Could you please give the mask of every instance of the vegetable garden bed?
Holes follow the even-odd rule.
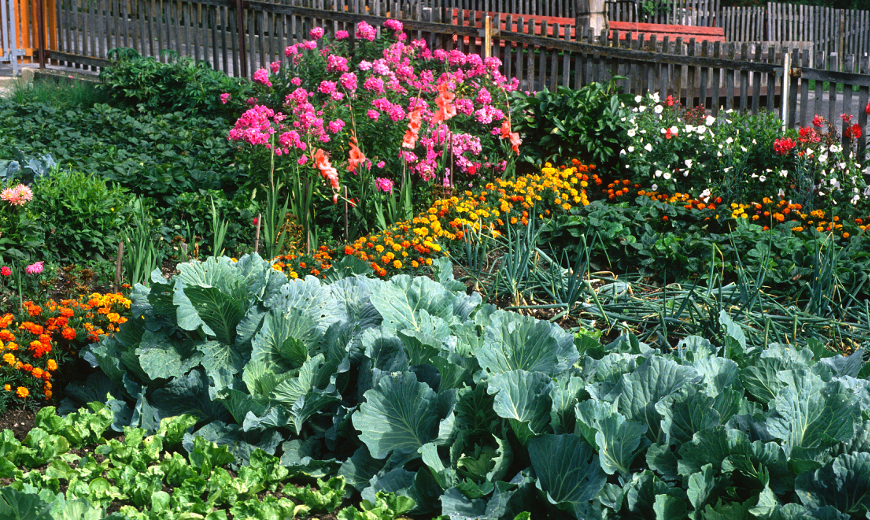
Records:
[[[493,60],[425,49],[392,20],[381,32],[361,23],[350,54],[350,35],[313,29],[308,41],[287,48],[287,61],[256,72],[253,83],[233,80],[184,59],[166,65],[122,51],[97,90],[20,89],[0,102],[3,188],[0,203],[0,333],[2,384],[0,516],[31,519],[420,518],[854,518],[868,515],[870,370],[865,362],[870,324],[866,223],[870,215],[866,157],[854,146],[863,129],[848,118],[783,133],[773,115],[709,117],[703,108],[684,109],[668,98],[624,96],[613,83],[572,91],[519,93]]]

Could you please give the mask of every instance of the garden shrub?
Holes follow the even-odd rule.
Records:
[[[129,191],[96,175],[73,170],[55,169],[50,175],[36,179],[33,188],[34,197],[31,209],[45,222],[45,255],[60,262],[75,263],[91,260],[105,261],[114,257],[118,247],[120,229],[127,225],[131,215]]]
[[[162,55],[169,55],[169,60],[164,63],[153,57],[144,57],[131,48],[110,49],[108,56],[113,64],[101,69],[99,91],[108,98],[107,103],[119,108],[128,106],[138,112],[159,113],[183,112],[188,115],[210,118],[218,117],[229,119],[235,116],[244,103],[253,93],[253,86],[248,79],[236,78],[212,69],[208,61],[196,61],[188,57],[179,57],[175,51],[163,51]],[[221,94],[228,94],[227,98],[222,98]]]
[[[33,193],[29,186],[14,181],[4,186],[1,182],[0,203],[0,261],[8,262],[12,260],[23,262],[41,255],[44,248],[44,231],[38,213],[34,212],[32,203]]]
[[[630,112],[628,107],[634,104],[630,95],[621,93],[617,81],[624,78],[615,75],[606,85],[592,83],[576,90],[560,86],[553,93],[546,89],[532,93],[516,91],[512,93],[513,110],[518,114],[514,122],[514,129],[522,135],[525,144],[520,160],[539,167],[547,162],[557,163],[572,158],[577,158],[587,164],[594,164],[604,172],[615,166],[619,152],[625,145],[628,126],[626,119]]]

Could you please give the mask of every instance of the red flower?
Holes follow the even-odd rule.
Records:
[[[258,218],[256,217],[254,217],[252,221],[252,225],[257,226],[258,222]]]
[[[861,137],[861,128],[858,124],[854,124],[850,127],[847,127],[844,132],[844,136],[848,138],[856,138],[856,139]]]
[[[669,107],[674,105],[674,100],[672,96],[673,95],[668,95],[666,101]]]
[[[7,266],[3,266],[0,270],[0,274],[1,274],[6,277],[12,276],[11,275],[11,269]]]
[[[866,108],[865,107],[865,112],[868,114],[870,114],[870,102],[868,102],[868,104]]]
[[[774,147],[776,154],[780,155],[784,155],[788,154],[791,150],[795,148],[796,143],[793,139],[789,138],[779,138],[775,140]]]
[[[814,119],[812,120],[812,124],[817,127],[821,127],[822,125],[822,121],[819,115],[815,115]],[[870,104],[867,105],[870,106]]]
[[[849,123],[852,118],[852,116],[844,113],[840,116],[845,123]]]

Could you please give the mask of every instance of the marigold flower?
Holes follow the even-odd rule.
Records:
[[[49,359],[47,362],[47,370],[52,371],[54,371],[58,369],[58,367],[57,362],[53,359]]]
[[[24,399],[28,397],[29,395],[29,391],[27,388],[23,387],[18,387],[16,390],[16,395],[20,398]]]

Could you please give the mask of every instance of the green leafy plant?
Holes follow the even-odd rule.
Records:
[[[131,220],[131,225],[121,234],[124,245],[123,265],[125,276],[130,285],[141,283],[148,285],[149,281],[148,276],[161,265],[162,253],[158,248],[154,238],[152,223],[144,202],[141,198],[132,204],[133,216]]]
[[[33,186],[34,197],[32,208],[47,222],[45,240],[46,247],[51,256],[59,261],[74,263],[93,259],[104,260],[111,258],[118,245],[118,230],[127,225],[131,217],[130,196],[127,190],[117,185],[107,183],[103,178],[79,171],[57,169],[49,176],[37,178]]]
[[[524,142],[519,160],[536,165],[542,165],[547,162],[557,162],[569,157],[576,157],[601,169],[612,167],[616,162],[620,150],[625,147],[625,133],[628,128],[625,118],[630,114],[629,107],[634,105],[633,97],[627,94],[621,94],[617,82],[626,78],[615,75],[606,85],[592,83],[578,90],[573,90],[560,86],[553,93],[546,89],[530,94],[517,91],[512,94],[513,109],[519,114],[513,120],[513,129],[521,134]]]

